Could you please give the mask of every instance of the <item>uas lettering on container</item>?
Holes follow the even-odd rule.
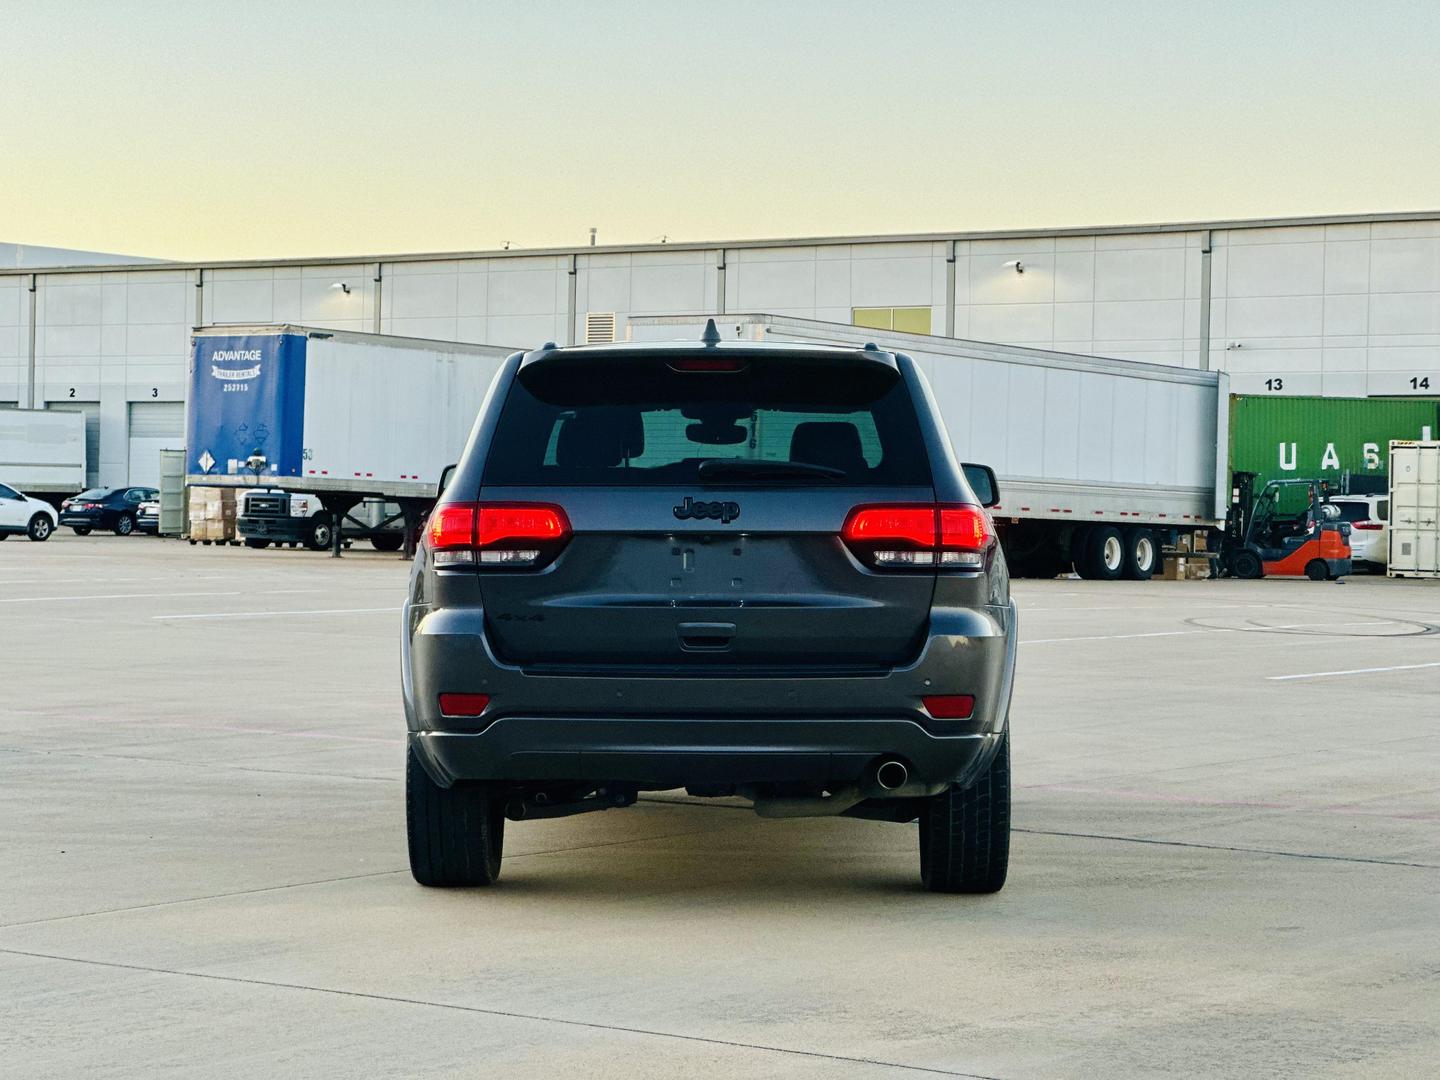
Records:
[[[187,422],[187,474],[241,475],[252,471],[246,462],[256,455],[263,457],[265,476],[297,476],[301,474],[306,366],[306,337],[296,334],[201,336],[194,338],[190,367],[190,407]]]

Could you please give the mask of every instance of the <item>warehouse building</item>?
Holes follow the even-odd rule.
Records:
[[[700,312],[765,313],[1227,371],[1236,394],[1354,397],[1428,396],[1440,390],[1440,212],[1096,228],[624,246],[185,264],[141,262],[55,267],[0,267],[0,407],[43,407],[85,412],[94,483],[153,482],[158,448],[178,445],[183,436],[184,390],[190,329],[203,324],[280,322],[513,346],[624,339],[629,316]]]

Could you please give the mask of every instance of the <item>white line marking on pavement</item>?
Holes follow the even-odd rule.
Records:
[[[0,603],[55,602],[74,601],[148,598],[208,597],[244,595],[242,590],[226,591],[146,593],[77,595],[5,598],[0,598]]]
[[[1320,672],[1273,676],[1266,677],[1271,681],[1285,681],[1326,677],[1341,676],[1434,668],[1440,667],[1440,662],[1424,663]]]
[[[1053,643],[1098,641],[1210,634],[1264,632],[1302,628],[1315,628],[1338,629],[1363,626],[1376,627],[1401,624],[1396,620],[1367,620],[1362,622],[1338,623],[1306,623],[1236,628],[1209,628],[1189,630],[1084,637],[1080,636],[1047,639],[1021,640],[1020,645],[1048,644]]]
[[[150,616],[156,620],[236,619],[318,615],[387,613],[397,613],[402,609],[398,607],[386,607],[382,608],[294,610],[217,613],[179,614]]]
[[[1078,637],[1070,637],[1047,639],[1021,640],[1020,645],[1032,645],[1068,642],[1103,641],[1125,639],[1191,635],[1211,632],[1202,630],[1189,630],[1130,634]]]

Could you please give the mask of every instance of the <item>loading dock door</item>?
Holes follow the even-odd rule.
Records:
[[[129,404],[129,463],[128,482],[133,485],[160,486],[161,471],[159,454],[161,450],[181,450],[184,445],[184,406],[183,402],[137,401]]]
[[[98,487],[99,477],[100,425],[99,402],[67,401],[49,401],[45,408],[58,412],[82,413],[85,418],[86,468],[86,487]]]

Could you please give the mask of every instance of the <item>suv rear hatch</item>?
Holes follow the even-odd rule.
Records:
[[[877,570],[841,538],[854,508],[869,504],[934,504],[931,473],[910,392],[892,357],[876,351],[748,347],[674,350],[584,349],[547,354],[523,364],[503,406],[477,499],[503,534],[506,521],[523,535],[538,511],[552,540],[512,540],[532,565],[479,566],[478,576],[490,642],[503,661],[550,669],[735,670],[819,674],[832,670],[882,670],[914,659],[926,634],[936,574],[923,568]]]

